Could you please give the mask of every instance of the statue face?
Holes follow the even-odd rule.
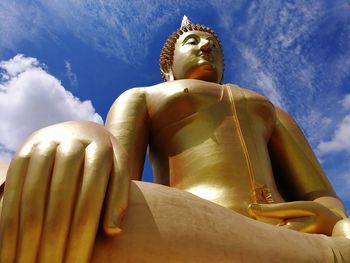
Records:
[[[198,79],[213,82],[220,83],[223,75],[223,53],[215,37],[209,33],[200,31],[188,31],[181,35],[180,36],[175,45],[174,55],[173,60],[172,71],[175,80],[180,79]]]

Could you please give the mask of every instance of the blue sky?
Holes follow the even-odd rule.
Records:
[[[271,101],[287,110],[299,123],[322,164],[333,185],[350,210],[350,0],[248,1],[203,0],[193,1],[145,1],[45,0],[0,0],[0,122],[0,159],[9,159],[12,153],[32,131],[53,123],[69,120],[86,119],[102,122],[114,100],[124,91],[132,87],[148,86],[161,82],[158,64],[158,59],[161,48],[168,36],[179,27],[183,14],[187,15],[193,22],[207,25],[214,29],[221,39],[225,53],[225,83],[233,83],[257,91],[268,97]],[[146,179],[150,181],[151,173],[147,165],[145,172]]]

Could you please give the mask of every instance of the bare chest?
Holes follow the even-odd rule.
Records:
[[[273,127],[275,118],[275,113],[273,105],[264,97],[254,92],[243,89],[233,85],[222,85],[199,81],[183,81],[151,92],[152,100],[148,100],[148,110],[150,117],[152,134],[157,138],[165,137],[168,141],[173,136],[182,134],[186,136],[193,136],[193,130],[196,133],[213,133],[224,125],[239,125],[243,132],[248,129],[253,129],[263,137],[267,139]]]

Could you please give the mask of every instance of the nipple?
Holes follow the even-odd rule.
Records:
[[[189,92],[188,88],[185,88],[184,91],[184,93],[189,93]]]

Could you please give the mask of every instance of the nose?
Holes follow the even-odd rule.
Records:
[[[209,40],[205,40],[202,44],[200,48],[201,51],[205,52],[209,52],[211,51],[211,47],[210,42]]]

